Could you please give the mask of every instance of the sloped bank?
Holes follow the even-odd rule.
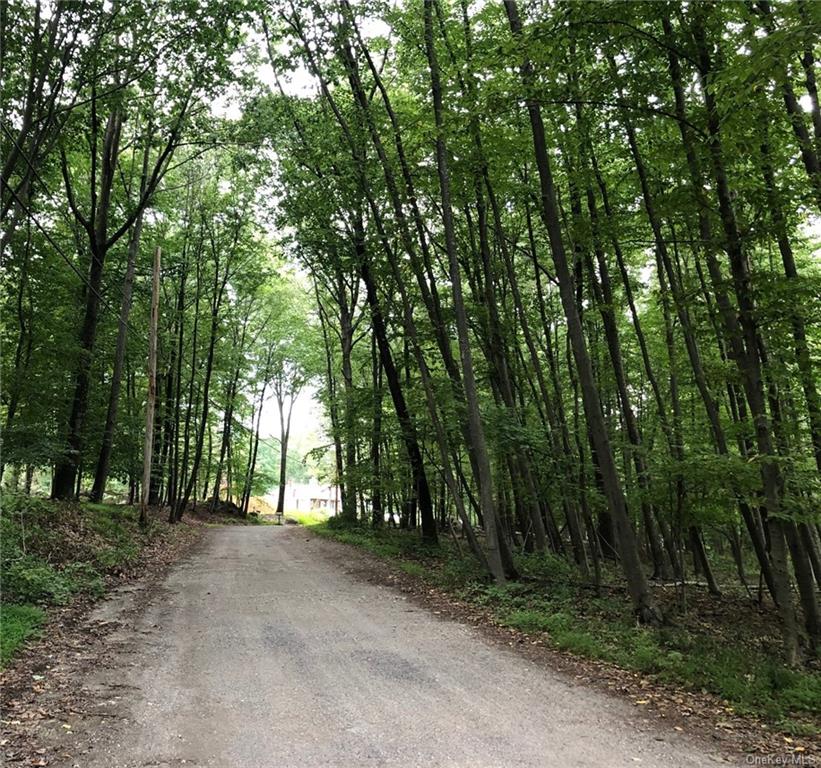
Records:
[[[162,512],[152,509],[146,529],[139,528],[137,508],[123,505],[78,503],[60,503],[7,493],[3,495],[0,517],[0,571],[3,601],[0,606],[3,669],[0,673],[2,720],[1,755],[9,762],[28,760],[31,765],[44,765],[32,737],[41,723],[58,720],[72,710],[75,694],[66,661],[78,656],[78,650],[94,640],[90,635],[103,629],[88,626],[86,621],[95,603],[115,588],[123,587],[142,578],[151,581],[161,578],[168,568],[195,545],[206,528],[204,521],[188,516],[178,525],[168,525]]]

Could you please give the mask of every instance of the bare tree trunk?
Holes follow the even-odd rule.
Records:
[[[281,439],[280,440],[280,460],[279,479],[278,500],[276,510],[277,517],[281,517],[285,511],[284,507],[285,497],[285,488],[287,473],[287,454],[290,436],[291,422],[293,407],[295,399],[292,394],[287,398],[288,402],[287,411],[284,394],[280,389],[277,393],[277,398],[280,414]]]
[[[382,439],[382,366],[378,351],[375,334],[372,339],[371,355],[372,359],[373,411],[370,453],[371,467],[373,476],[371,486],[371,524],[373,528],[381,528],[384,524],[384,514],[382,502],[381,454],[380,447]]]
[[[98,502],[102,500],[108,476],[119,404],[119,395],[128,329],[128,322],[132,301],[132,292],[140,241],[143,218],[141,214],[135,222],[128,248],[126,271],[124,280],[115,353],[115,357],[108,406],[101,447],[96,469],[94,482],[90,496],[91,501]]]

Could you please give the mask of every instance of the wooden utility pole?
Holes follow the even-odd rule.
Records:
[[[151,468],[153,448],[153,433],[156,396],[157,344],[158,324],[158,312],[160,281],[160,269],[161,249],[158,245],[155,252],[152,279],[152,292],[149,335],[148,379],[148,392],[146,408],[146,423],[144,443],[143,472],[141,495],[140,516],[139,521],[141,526],[147,526],[147,511],[150,486]]]

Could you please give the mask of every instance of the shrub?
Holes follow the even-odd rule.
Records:
[[[134,562],[138,556],[139,552],[138,546],[133,542],[126,541],[117,544],[113,546],[102,549],[96,553],[96,559],[99,565],[106,569],[114,569],[120,566]]]
[[[486,577],[477,561],[471,555],[458,558],[448,559],[443,562],[437,575],[442,586],[447,589],[458,589],[485,579]]]
[[[68,564],[64,569],[62,573],[68,580],[72,586],[72,591],[80,592],[91,595],[96,598],[101,596],[105,591],[105,583],[103,577],[99,572],[91,563],[85,562],[77,562]]]
[[[25,603],[42,603],[65,604],[69,601],[72,591],[72,585],[69,579],[60,572],[56,571],[50,564],[30,557],[23,557],[10,565],[6,570],[3,577],[3,585],[4,598]]]
[[[406,573],[421,578],[425,578],[429,576],[428,571],[421,565],[417,563],[405,561],[398,564],[399,568]]]
[[[578,577],[570,561],[562,557],[548,553],[534,554],[521,554],[516,557],[516,564],[522,574],[541,581],[557,581],[561,582],[574,580]]]

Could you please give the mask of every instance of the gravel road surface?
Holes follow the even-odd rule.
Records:
[[[94,728],[78,726],[73,756],[64,765],[85,768],[177,768],[184,766],[223,768],[291,768],[384,766],[485,768],[582,766],[598,768],[704,766],[726,762],[673,730],[666,732],[643,720],[631,703],[579,685],[483,637],[479,630],[432,614],[389,587],[368,583],[345,571],[346,558],[356,558],[356,551],[312,536],[296,526],[211,528],[202,544],[175,567],[147,603],[113,634],[108,659],[82,683],[108,712]],[[96,611],[96,620],[117,619],[127,595],[108,600]]]

